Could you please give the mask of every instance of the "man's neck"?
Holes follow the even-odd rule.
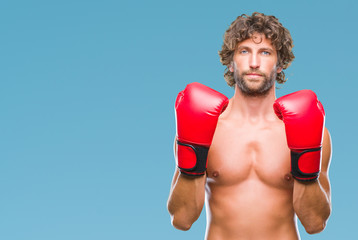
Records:
[[[253,121],[261,120],[266,119],[275,119],[275,115],[273,109],[273,104],[276,99],[275,92],[275,84],[269,91],[266,95],[262,96],[248,96],[243,93],[236,85],[235,88],[235,93],[233,97],[230,101],[231,102],[230,113],[234,116],[239,116],[248,120]]]

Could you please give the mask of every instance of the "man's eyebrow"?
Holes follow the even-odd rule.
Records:
[[[259,48],[259,51],[270,51],[274,52],[275,50],[273,48],[267,47],[262,47],[264,48]],[[241,45],[237,47],[237,50],[244,49],[251,49],[251,47],[245,45]]]
[[[263,51],[270,51],[274,52],[275,50],[273,48],[265,47],[266,48],[261,48],[258,50]]]
[[[237,49],[250,48],[250,47],[243,45],[241,45],[237,47]]]

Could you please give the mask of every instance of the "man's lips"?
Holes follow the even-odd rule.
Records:
[[[256,73],[248,73],[245,75],[252,76],[262,76],[262,74]]]
[[[247,73],[246,76],[248,76],[250,78],[259,78],[263,76],[262,74],[256,73]]]

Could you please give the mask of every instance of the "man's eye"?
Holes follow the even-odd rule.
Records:
[[[265,55],[270,55],[270,52],[266,51],[263,51],[262,54]]]
[[[245,54],[249,52],[246,50],[241,50],[241,54]]]

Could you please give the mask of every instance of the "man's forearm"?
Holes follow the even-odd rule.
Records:
[[[194,177],[186,176],[177,172],[174,177],[170,194],[168,201],[168,210],[171,216],[173,226],[181,230],[188,230],[191,226],[199,217],[201,212],[204,205],[205,197],[205,186],[206,176]]]
[[[293,199],[293,203],[294,209],[298,217],[308,233],[312,234],[320,232],[324,229],[329,216],[331,211],[330,198],[326,190],[322,186],[319,180],[315,182],[311,183],[301,183],[295,180],[294,186]]]

